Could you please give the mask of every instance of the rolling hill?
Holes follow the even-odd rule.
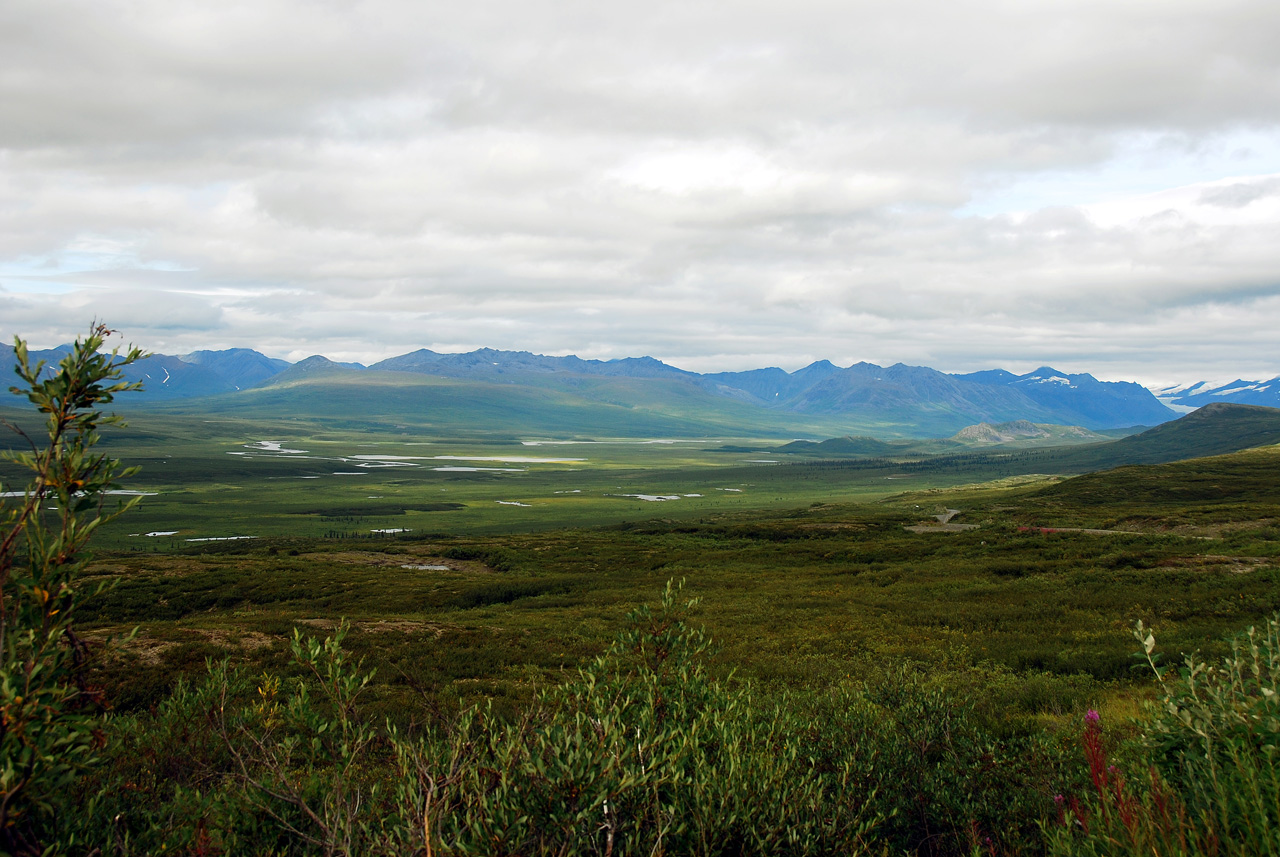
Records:
[[[857,469],[887,468],[901,472],[974,473],[977,480],[1031,474],[1083,474],[1132,465],[1152,465],[1232,453],[1280,443],[1280,409],[1219,403],[1201,409],[1169,423],[1117,440],[1038,448],[1004,448],[951,451],[935,446],[938,442],[898,442],[884,445],[889,448],[877,457],[865,438],[837,438],[820,443],[792,444],[760,452],[804,454],[807,458],[826,457],[833,466]]]
[[[1215,402],[1177,419],[1138,434],[1101,444],[1078,447],[1064,453],[1064,458],[1079,472],[1131,464],[1156,464],[1231,453],[1251,448],[1280,443],[1280,409]]]
[[[1038,497],[1055,505],[1099,506],[1118,511],[1125,510],[1143,518],[1156,518],[1166,507],[1177,507],[1181,523],[1190,523],[1192,518],[1208,518],[1214,508],[1248,505],[1256,516],[1280,516],[1280,451],[1273,447],[1263,447],[1213,456],[1198,457],[1157,464],[1135,464],[1078,476],[1041,490]]]
[[[986,446],[1041,446],[1098,442],[1108,440],[1105,436],[1079,426],[1064,426],[1049,424],[1038,424],[1023,420],[997,424],[983,423],[967,427],[954,435],[950,440],[967,445]]]

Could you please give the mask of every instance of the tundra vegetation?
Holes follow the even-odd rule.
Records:
[[[899,482],[901,466],[680,464],[668,447],[656,466],[573,471],[569,463],[530,464],[524,473],[476,471],[378,477],[380,487],[311,489],[282,457],[241,462],[195,436],[166,445],[166,418],[142,419],[98,447],[101,410],[122,387],[118,371],[137,351],[102,353],[106,331],[95,327],[56,368],[19,365],[20,389],[38,408],[46,441],[16,456],[5,483],[25,470],[30,487],[7,502],[0,582],[3,658],[0,679],[0,848],[14,854],[1272,854],[1280,852],[1278,745],[1280,453],[1271,448],[1066,479],[1005,478],[990,458],[936,463]],[[683,496],[663,504],[598,496],[549,522],[503,522],[495,502],[454,527],[447,518],[481,500],[529,500],[510,486]],[[163,473],[126,484],[154,496],[115,522],[122,465],[99,447]],[[909,531],[949,508],[974,530]],[[236,450],[267,436],[306,449],[264,424],[243,424]],[[269,513],[261,496],[238,500],[250,479],[287,510]],[[284,515],[331,531],[289,533]],[[38,423],[25,411],[11,421],[33,436]],[[236,525],[210,531],[229,506]],[[593,510],[625,508],[593,526]],[[244,533],[254,540],[187,542]]]

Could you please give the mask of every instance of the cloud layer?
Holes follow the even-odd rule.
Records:
[[[650,354],[689,369],[796,368],[812,360],[922,363],[953,371],[1041,365],[1149,381],[1280,374],[1274,331],[1280,318],[1280,131],[1280,5],[1230,0],[856,3],[544,2],[453,4],[382,0],[354,4],[284,0],[210,4],[174,0],[12,1],[0,9],[0,326],[44,346],[67,340],[96,315],[156,351],[249,345],[276,356],[372,360],[421,347],[453,351],[485,346],[604,358]]]

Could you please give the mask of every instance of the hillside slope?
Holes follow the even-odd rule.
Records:
[[[1135,464],[1078,476],[1041,490],[1039,496],[1055,505],[1112,506],[1119,510],[1136,510],[1143,516],[1157,516],[1164,506],[1178,506],[1189,519],[1188,504],[1202,509],[1242,504],[1258,509],[1268,505],[1275,507],[1273,514],[1280,515],[1280,448],[1262,447],[1215,456],[1199,457],[1158,464]]]
[[[725,398],[710,399],[703,390],[679,380],[580,377],[571,391],[554,384],[516,383],[452,378],[393,371],[348,368],[318,356],[306,359],[251,389],[200,400],[201,413],[261,419],[298,418],[349,428],[394,427],[409,433],[423,432],[531,438],[654,437],[793,437],[796,433],[820,436],[841,430],[842,422],[775,413]],[[174,414],[190,412],[190,403],[180,402],[148,405],[149,410]]]
[[[867,454],[873,449],[855,439],[836,439],[819,444],[793,444],[771,450],[776,453],[799,452],[812,456],[819,451],[829,459],[821,464],[852,470],[877,470],[907,473],[973,473],[975,481],[1033,474],[1071,475],[1102,471],[1124,466],[1159,464],[1231,453],[1280,443],[1280,409],[1241,405],[1217,404],[1142,433],[1112,441],[1046,448],[951,451],[936,449],[937,454],[924,454],[930,444],[898,443],[877,458]]]
[[[1175,420],[1155,427],[1139,434],[1102,444],[1079,447],[1064,455],[1075,468],[1081,470],[1096,470],[1126,464],[1152,464],[1225,454],[1260,446],[1280,443],[1280,409],[1224,403],[1214,403]]]

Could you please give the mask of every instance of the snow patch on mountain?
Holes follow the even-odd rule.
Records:
[[[1024,379],[1029,382],[1042,383],[1054,383],[1064,385],[1074,389],[1075,385],[1072,385],[1070,379],[1060,376],[1044,377],[1034,376]]]
[[[1213,402],[1227,402],[1275,407],[1280,407],[1280,376],[1267,380],[1249,380],[1237,378],[1225,381],[1201,381],[1152,387],[1151,392],[1165,405],[1179,411],[1186,412]]]

